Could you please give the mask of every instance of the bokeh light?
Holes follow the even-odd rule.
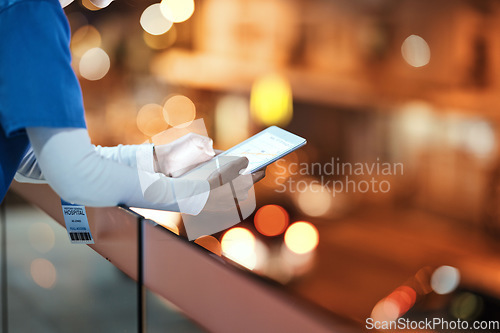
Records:
[[[57,277],[57,273],[55,268],[53,264],[49,260],[41,258],[37,258],[31,262],[30,269],[31,276],[36,284],[43,288],[49,289],[53,287],[56,282]]]
[[[398,305],[399,311],[398,317],[407,312],[415,303],[417,295],[415,290],[408,286],[400,286],[389,295],[385,298],[391,301]]]
[[[222,254],[222,248],[220,243],[216,238],[212,236],[206,235],[207,236],[202,236],[196,239],[195,243],[203,247],[213,253],[219,256],[223,255]]]
[[[143,36],[144,41],[149,48],[156,50],[160,50],[165,49],[173,45],[177,38],[177,30],[173,26],[168,32],[161,35],[152,35],[144,31]]]
[[[260,208],[255,215],[254,220],[254,224],[258,232],[266,236],[276,236],[282,234],[286,229],[288,225],[289,221],[289,216],[286,210],[282,207],[278,205],[267,205]]]
[[[161,11],[165,18],[173,22],[178,23],[183,22],[190,18],[194,12],[195,8],[194,0],[162,0],[160,5]]]
[[[164,105],[163,110],[163,115],[166,122],[170,125],[174,127],[186,127],[190,125],[196,116],[196,108],[194,104],[188,97],[181,95],[174,95],[167,100]]]
[[[310,216],[315,217],[322,216],[329,212],[332,202],[332,196],[330,192],[325,188],[321,185],[316,183],[310,183],[307,188],[303,191],[297,191],[297,204],[301,211]]]
[[[249,269],[254,269],[256,265],[257,261],[255,250],[255,246],[256,242],[255,237],[249,230],[240,227],[236,227],[229,230],[224,234],[221,240],[222,251],[224,255],[243,266],[247,267]]]
[[[161,35],[165,33],[171,29],[173,22],[167,19],[161,12],[159,3],[155,3],[146,8],[143,12],[140,18],[140,23],[143,29],[148,33],[152,35]]]
[[[463,136],[465,149],[479,157],[486,157],[494,151],[496,147],[496,138],[495,133],[491,125],[485,121],[478,120],[470,122],[464,124],[464,134]]]
[[[373,309],[370,316],[372,318],[376,321],[383,322],[388,322],[397,320],[399,316],[400,311],[401,311],[399,306],[394,300],[385,298],[378,302]]]
[[[422,147],[433,141],[438,121],[432,105],[424,101],[415,100],[404,104],[395,119],[396,130],[398,131],[399,135],[403,137],[405,143],[412,148]]]
[[[483,298],[479,296],[468,292],[463,292],[458,295],[453,299],[451,303],[450,310],[451,314],[455,317],[462,320],[473,320],[477,318],[482,312],[484,307],[484,303]]]
[[[406,38],[402,45],[401,49],[402,55],[405,61],[410,65],[414,67],[421,67],[427,65],[430,61],[431,54],[429,46],[425,40],[421,37],[416,35],[411,35]]]
[[[74,32],[71,41],[70,47],[73,55],[77,57],[81,57],[86,52],[90,49],[102,46],[101,45],[101,36],[98,30],[94,26],[90,25],[84,25]]]
[[[428,294],[432,292],[433,290],[430,282],[432,275],[434,271],[430,266],[425,266],[417,271],[417,272],[414,276],[414,280],[416,284],[415,287],[417,292],[418,290],[418,294]]]
[[[100,48],[92,48],[83,54],[80,60],[79,71],[81,76],[88,80],[99,80],[103,78],[108,72],[110,68],[110,59],[106,52]]]
[[[54,246],[55,242],[55,235],[53,230],[49,224],[41,222],[36,222],[29,227],[28,233],[30,245],[36,250],[42,253],[46,253],[51,250]]]
[[[456,289],[459,284],[460,280],[460,275],[459,271],[455,268],[450,266],[442,266],[437,268],[432,275],[431,280],[431,286],[434,291],[438,294],[442,295],[450,293]]]
[[[227,149],[248,138],[249,134],[249,112],[248,101],[246,98],[239,96],[229,95],[220,99],[216,105],[215,116],[216,134],[215,139],[220,149]]]
[[[293,252],[299,254],[303,254],[309,252],[313,250],[317,247],[319,240],[319,234],[316,228],[312,224],[308,222],[300,221],[301,222],[296,222],[289,226],[285,233],[285,237],[284,238],[286,246]]]
[[[151,137],[167,129],[168,125],[165,121],[163,115],[163,106],[156,104],[145,104],[139,111],[136,118],[137,126],[142,133],[149,137]]]
[[[267,126],[276,125],[285,126],[291,121],[293,114],[293,104],[291,87],[286,78],[276,74],[272,74],[261,77],[254,82],[251,92],[251,113],[254,119],[260,123]]]

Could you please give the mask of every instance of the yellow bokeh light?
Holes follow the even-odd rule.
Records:
[[[106,52],[100,48],[92,48],[83,54],[80,60],[79,67],[79,71],[81,76],[88,80],[99,80],[103,78],[108,72],[110,68],[110,59]]]
[[[427,65],[430,61],[431,54],[429,46],[425,40],[421,37],[416,35],[411,35],[406,38],[402,45],[401,49],[402,55],[405,61],[410,65],[414,67],[421,67]]]
[[[53,287],[56,281],[57,277],[57,273],[55,268],[53,264],[49,261],[45,259],[41,258],[36,258],[38,259],[33,260],[30,266],[30,272],[33,279],[35,283],[43,288],[49,289]]]
[[[94,27],[90,25],[86,25],[76,30],[71,39],[71,50],[73,55],[77,57],[81,57],[84,53],[90,49],[102,46],[101,45],[101,36],[98,30]]]
[[[137,126],[142,133],[149,137],[151,137],[167,129],[168,125],[165,121],[163,115],[163,106],[156,104],[145,104],[139,111],[136,118]]]
[[[163,115],[166,122],[170,125],[174,127],[186,127],[190,125],[196,116],[196,108],[194,104],[188,97],[181,95],[174,95],[167,100],[164,105],[163,110]]]
[[[194,0],[162,0],[160,6],[161,11],[165,18],[173,22],[178,23],[183,22],[190,18],[194,12],[195,6]]]
[[[301,221],[293,224],[289,227],[285,233],[285,237],[284,237],[286,246],[293,252],[298,254],[302,254],[307,253],[313,250],[317,247],[319,240],[319,234],[316,228],[312,224],[308,222]]]
[[[293,114],[293,104],[291,87],[288,81],[282,76],[276,74],[272,74],[260,78],[255,81],[252,87],[251,96],[251,113],[254,119],[265,126],[278,125],[285,126],[291,121]]]
[[[159,50],[168,48],[174,44],[177,38],[177,32],[174,26],[168,32],[161,35],[152,35],[144,31],[143,36],[144,42],[151,48],[155,50]]]
[[[255,250],[255,246],[256,242],[255,237],[249,230],[239,227],[233,228],[226,232],[222,238],[221,242],[222,252],[225,256],[250,269],[254,269],[257,261]]]
[[[161,35],[167,32],[172,27],[173,23],[172,21],[167,19],[161,12],[159,3],[155,3],[146,8],[142,14],[140,18],[140,23],[143,29],[148,33],[152,35]]]

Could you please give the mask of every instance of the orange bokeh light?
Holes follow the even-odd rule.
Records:
[[[285,231],[288,225],[289,221],[289,216],[286,210],[282,207],[278,205],[267,205],[260,208],[257,212],[254,219],[254,224],[257,230],[262,234],[266,236],[275,236],[279,235]]]
[[[181,95],[174,95],[167,100],[164,105],[163,111],[163,115],[166,122],[170,125],[174,127],[181,127],[181,128],[189,126],[192,123],[196,116],[196,108],[194,104],[188,97]]]
[[[308,222],[300,221],[292,224],[287,230],[284,238],[286,246],[293,252],[300,254],[304,254],[314,250],[317,246],[319,242],[319,234],[316,228],[312,224]]]
[[[407,312],[414,304],[416,300],[416,294],[415,290],[408,286],[400,286],[390,294],[387,298],[398,304],[399,308],[399,316],[400,316]]]

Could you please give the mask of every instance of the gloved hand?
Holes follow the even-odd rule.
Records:
[[[238,223],[249,216],[255,209],[256,205],[253,184],[264,176],[264,170],[254,174],[240,174],[241,171],[245,170],[248,164],[248,160],[243,157],[217,156],[218,164],[215,159],[204,164],[198,168],[179,178],[182,179],[202,179],[209,183],[209,194],[203,209],[196,215],[183,215],[183,223],[189,240],[192,240],[203,235],[209,235],[228,228]]]
[[[244,157],[224,156],[220,156],[215,159],[210,160],[199,167],[177,178],[188,180],[206,180],[210,185],[210,191],[225,184],[235,179],[240,176],[240,172],[244,170],[248,165],[248,159]]]
[[[258,182],[264,178],[266,174],[267,167],[264,167],[264,168],[251,174],[253,183],[257,183]],[[216,156],[224,152],[224,150],[214,149],[215,155]]]
[[[163,145],[154,146],[155,161],[154,166],[155,172],[159,172],[172,177],[177,177],[185,173],[201,163],[205,162],[213,158],[215,155],[213,148],[213,141],[208,137],[192,133],[190,133],[170,143]]]
[[[252,185],[262,179],[265,175],[265,169],[252,174],[240,174],[248,167],[248,160],[246,157],[224,156],[220,156],[204,164],[198,168],[178,178],[186,180],[203,180],[208,181],[210,188],[210,195],[205,210],[212,211],[220,211],[230,207],[234,207],[234,199],[243,200],[247,198],[248,191],[254,186]]]

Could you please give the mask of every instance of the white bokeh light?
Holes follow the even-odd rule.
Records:
[[[98,80],[104,77],[108,72],[110,68],[110,58],[104,50],[100,48],[92,48],[83,54],[82,58],[80,60],[79,69],[81,76],[88,80]]]
[[[405,61],[410,65],[414,67],[421,67],[427,65],[430,61],[431,54],[429,45],[427,43],[422,37],[415,35],[411,35],[406,38],[402,45],[401,49],[402,55]]]
[[[459,271],[455,268],[450,266],[442,266],[437,268],[432,275],[431,280],[431,286],[434,291],[438,294],[442,295],[450,293],[456,289],[459,284],[460,280],[460,275]]]

